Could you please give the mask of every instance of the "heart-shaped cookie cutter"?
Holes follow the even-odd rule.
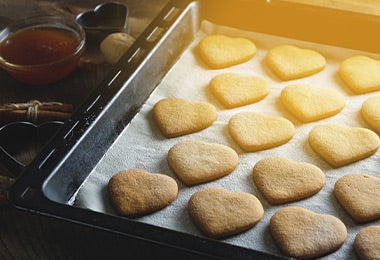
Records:
[[[18,121],[16,122],[8,123],[0,128],[0,161],[10,172],[13,176],[11,177],[17,177],[27,165],[25,161],[20,161],[17,157],[22,153],[28,152],[29,157],[34,157],[63,124],[61,121],[50,121],[37,125],[27,121]]]
[[[128,15],[128,8],[125,4],[118,2],[106,2],[98,5],[92,10],[83,12],[77,15],[76,20],[85,30],[87,34],[92,35],[100,34],[102,35],[109,34],[115,32],[126,32],[128,23],[127,21]]]

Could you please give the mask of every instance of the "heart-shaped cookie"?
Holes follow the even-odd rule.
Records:
[[[308,122],[315,121],[329,117],[334,115],[338,113],[342,110],[345,105],[345,100],[343,96],[338,92],[336,90],[324,88],[319,88],[306,85],[298,85],[290,85],[286,87],[282,90],[280,99],[282,103],[286,108],[290,112],[296,117],[303,122]]]
[[[324,69],[326,63],[326,59],[319,53],[313,50],[301,48],[296,46],[290,45],[279,45],[269,50],[266,57],[266,62],[268,66],[280,79],[285,81],[304,77],[312,75]]]
[[[359,256],[360,259],[380,259],[380,247],[379,243],[380,239],[380,226],[378,225],[373,225],[364,228],[356,235],[354,243],[354,247],[356,252]]]
[[[170,138],[184,135],[196,132],[204,129],[210,126],[216,119],[217,115],[216,108],[211,104],[203,102],[190,102],[186,100],[178,98],[166,98],[157,102],[154,106],[153,110],[154,116],[159,128],[165,137]]]
[[[193,194],[189,200],[188,205],[189,212],[193,220],[202,232],[207,236],[215,238],[223,238],[237,234],[249,229],[258,223],[263,216],[264,210],[259,200],[252,194],[241,192],[234,192],[221,188],[207,188]]]
[[[176,181],[172,178],[166,175],[161,174],[151,173],[141,169],[131,169],[127,170],[123,170],[112,176],[108,183],[108,191],[110,200],[117,213],[123,216],[130,216],[132,217],[144,215],[161,209],[169,205],[176,199],[178,192],[178,187]]]
[[[376,60],[369,57],[359,55],[348,58],[341,63],[339,70],[339,74],[342,79],[347,85],[354,93],[359,94],[367,93],[380,90],[380,60]]]
[[[308,141],[314,151],[334,167],[338,167],[363,159],[372,155],[380,148],[380,140],[377,134],[370,130],[365,128],[361,128],[357,127],[351,128],[345,126],[333,124],[325,124],[323,125],[318,125],[311,130],[309,134]]]
[[[380,178],[375,177],[364,174],[349,174],[340,178],[335,184],[334,189],[334,193],[337,199],[343,207],[355,221],[360,222],[365,222],[373,220],[380,218]]]
[[[295,130],[294,125],[288,120],[282,117],[268,116],[252,112],[241,112],[231,117],[227,126],[232,137],[235,141],[244,151],[249,152],[272,148],[283,144],[289,141],[294,136]]]
[[[242,63],[247,61],[254,57],[256,52],[256,48],[255,44],[251,41],[245,38],[236,37],[236,38],[223,35],[219,34],[215,34],[207,36],[200,41],[197,48],[199,54],[201,58],[207,65],[213,69],[219,69],[224,68]]]
[[[267,81],[261,78],[256,77],[252,76],[245,76],[237,74],[231,73],[225,73],[217,76],[213,78],[210,82],[209,86],[211,91],[216,98],[227,108],[232,108],[247,105],[258,101],[262,99],[268,95],[270,90]]]
[[[380,133],[380,96],[375,96],[369,98],[363,102],[361,109],[361,113],[366,122],[370,125],[370,127],[374,129],[379,135]]]
[[[286,207],[280,209],[271,217],[269,226],[272,234],[276,242],[279,246],[281,250],[285,255],[296,258],[316,258],[332,252],[338,249],[345,241],[347,237],[347,230],[343,222],[334,216],[325,214],[319,214],[300,207]]]
[[[193,185],[210,181],[220,178],[230,173],[235,170],[238,164],[238,155],[234,150],[227,146],[220,144],[208,143],[197,140],[186,140],[176,144],[169,150],[167,159],[169,164],[181,181],[187,185]]]
[[[273,204],[278,204],[295,201],[309,197],[317,193],[323,188],[325,181],[324,173],[317,167],[311,164],[302,162],[295,162],[286,158],[278,157],[271,157],[260,160],[256,163],[253,169],[253,179],[256,186],[269,202]]]

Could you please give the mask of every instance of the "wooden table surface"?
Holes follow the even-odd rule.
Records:
[[[0,259],[146,259],[157,258],[158,254],[174,257],[180,257],[180,252],[172,249],[169,253],[164,247],[150,244],[147,248],[145,243],[106,232],[47,217],[18,210],[8,206],[1,206],[0,211]],[[109,66],[96,59],[88,63],[84,62],[72,75],[56,84],[48,86],[28,86],[17,82],[7,75],[4,71],[0,70],[0,104],[12,102],[23,102],[34,99],[45,101],[58,101],[73,104],[75,108],[80,105],[97,85],[104,76]],[[68,12],[74,15],[98,4],[99,0],[70,0],[64,1],[56,0],[52,1],[42,0],[31,1],[27,0],[1,0],[0,5],[0,26],[6,24],[10,19],[14,20],[33,15],[44,13],[57,13]],[[137,37],[168,0],[123,0],[129,6],[129,33]],[[310,0],[308,4],[320,6],[327,6],[339,9],[346,9],[380,16],[380,1],[376,0]],[[0,176],[9,174],[4,166],[0,165]],[[302,0],[285,0],[292,2],[306,2]]]

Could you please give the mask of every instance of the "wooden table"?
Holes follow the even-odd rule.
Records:
[[[168,251],[161,246],[149,244],[113,234],[60,220],[21,211],[8,206],[1,206],[0,211],[0,259],[149,259],[165,255],[174,258],[184,256],[174,249]],[[80,105],[103,78],[110,65],[95,62],[93,63],[84,63],[67,78],[55,84],[48,86],[28,86],[17,82],[7,75],[4,71],[0,70],[0,104],[11,102],[23,102],[34,99],[45,101],[58,101],[73,104],[75,108]],[[1,0],[0,5],[0,26],[12,19],[18,19],[28,16],[44,13],[48,14],[67,12],[74,15],[98,4],[99,0],[80,0],[55,1],[39,0],[32,1],[26,0]],[[129,19],[130,32],[135,38],[139,35],[166,2],[166,0],[124,0],[130,8]],[[308,4],[320,6],[328,6],[339,9],[346,9],[371,14],[380,15],[380,2],[376,0],[311,0]],[[6,169],[0,166],[0,175],[6,173]],[[306,2],[302,0],[286,0],[293,2]]]

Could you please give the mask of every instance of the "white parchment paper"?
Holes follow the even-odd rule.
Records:
[[[338,168],[333,168],[322,159],[312,150],[307,141],[309,131],[318,124],[336,123],[352,127],[369,127],[360,115],[361,103],[370,96],[380,95],[378,92],[355,96],[344,84],[337,73],[341,61],[353,55],[362,54],[379,59],[379,55],[285,38],[220,26],[204,21],[194,41],[182,55],[128,126],[123,131],[95,168],[78,193],[74,205],[108,214],[115,214],[109,203],[106,191],[107,183],[111,176],[123,169],[134,168],[141,168],[154,173],[163,173],[173,177],[179,185],[179,193],[177,199],[170,205],[162,210],[137,219],[139,221],[199,236],[203,236],[192,221],[187,211],[187,202],[192,194],[207,187],[222,187],[232,191],[242,191],[251,193],[258,197],[264,206],[265,213],[263,218],[256,226],[244,233],[222,240],[224,242],[258,250],[273,254],[282,255],[270,234],[268,226],[271,216],[282,207],[291,205],[300,206],[315,212],[334,215],[344,222],[348,230],[348,237],[341,249],[323,258],[328,259],[351,259],[356,257],[353,246],[354,239],[358,231],[369,225],[380,225],[380,220],[359,225],[343,210],[333,195],[333,187],[337,179],[349,173],[364,173],[380,178],[380,151],[370,157],[358,162]],[[326,176],[326,185],[319,193],[310,198],[278,206],[273,206],[267,202],[254,185],[251,176],[253,166],[257,161],[270,156],[283,156],[295,161],[301,161],[314,164],[322,169]],[[199,139],[208,142],[225,144],[236,150],[239,155],[239,166],[232,174],[215,181],[191,187],[184,186],[169,167],[166,159],[168,150],[176,143],[186,139]],[[296,128],[295,136],[287,143],[278,147],[258,152],[244,153],[231,138],[227,130],[228,121],[232,115],[244,111],[254,111],[271,116],[282,116],[292,121]],[[177,97],[192,101],[204,101],[215,105],[218,111],[218,117],[212,126],[200,132],[176,138],[166,139],[159,131],[152,116],[152,108],[157,101],[167,97]],[[295,83],[309,84],[315,87],[331,88],[340,92],[346,99],[346,107],[337,115],[320,121],[304,124],[287,112],[279,100],[281,90],[286,86]],[[265,65],[264,58],[269,49],[280,44],[293,44],[300,47],[313,49],[321,53],[327,60],[326,68],[321,72],[309,77],[285,82],[280,81]],[[198,59],[194,51],[195,46],[204,36],[215,33],[250,38],[256,45],[258,50],[254,58],[246,63],[219,70],[211,70]],[[261,77],[269,81],[271,92],[265,99],[250,105],[233,109],[225,109],[212,95],[207,87],[210,80],[215,76],[225,72],[230,72]]]

